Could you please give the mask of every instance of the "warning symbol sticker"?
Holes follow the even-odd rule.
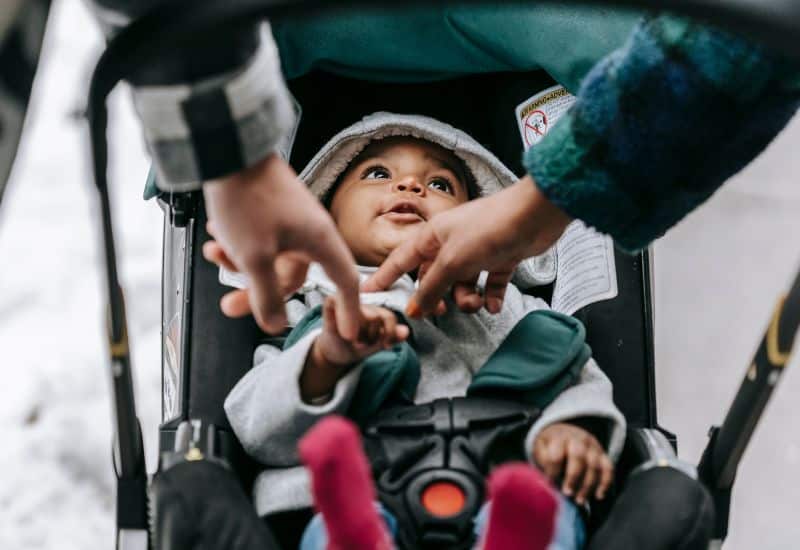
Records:
[[[524,137],[526,148],[536,144],[544,137],[547,132],[548,126],[547,114],[540,110],[534,110],[526,118],[524,122]]]
[[[563,86],[558,85],[547,89],[531,97],[516,107],[515,112],[521,136],[526,149],[538,144],[547,134],[550,129],[575,101],[575,97],[568,92]]]

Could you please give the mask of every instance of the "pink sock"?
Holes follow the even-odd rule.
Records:
[[[300,457],[310,470],[312,481],[312,490],[316,506],[323,517],[328,533],[328,550],[365,550],[388,549],[392,547],[386,528],[374,505],[376,498],[368,462],[362,448],[358,429],[348,420],[333,415],[320,421],[299,442]]]
[[[546,478],[534,468],[527,464],[518,463],[505,465],[496,469],[489,478],[489,489],[491,501],[490,515],[482,546],[482,550],[545,550],[553,539],[558,502]]]

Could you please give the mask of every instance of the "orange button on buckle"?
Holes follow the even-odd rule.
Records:
[[[426,511],[434,516],[441,517],[447,517],[456,515],[462,511],[466,502],[466,497],[463,490],[457,485],[449,481],[438,481],[430,484],[423,490],[421,498],[422,504]]]

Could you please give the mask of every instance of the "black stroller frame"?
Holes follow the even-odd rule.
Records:
[[[677,438],[659,426],[656,412],[652,296],[652,253],[647,250],[633,256],[615,252],[619,293],[616,298],[588,305],[574,314],[585,324],[593,354],[614,385],[614,399],[630,425],[618,472],[617,484],[637,470],[669,466],[700,478],[712,495],[716,509],[715,539],[722,541],[726,536],[731,493],[738,464],[758,421],[787,362],[800,321],[800,275],[779,303],[722,426],[711,428],[709,443],[697,469],[676,459]],[[169,466],[178,447],[184,460],[219,457],[230,465],[248,487],[259,467],[244,454],[227,421],[222,406],[227,393],[251,365],[253,348],[265,338],[252,319],[227,319],[219,311],[218,302],[225,290],[217,281],[217,268],[202,259],[199,244],[207,240],[205,211],[201,193],[161,195],[159,202],[165,214],[162,283],[162,424],[160,430],[160,470]],[[109,312],[108,332],[115,417],[114,465],[117,476],[117,548],[153,548],[148,525],[148,485],[141,434],[135,410],[123,296],[118,280],[107,181],[106,98],[115,85],[167,44],[180,48],[192,34],[211,25],[232,25],[258,17],[280,17],[331,9],[330,4],[314,0],[241,0],[229,3],[182,0],[166,4],[132,24],[112,40],[93,71],[88,104],[95,181],[99,192],[105,250]],[[290,161],[301,167],[331,134],[376,109],[425,114],[458,126],[488,145],[514,172],[521,173],[518,141],[511,117],[493,117],[486,105],[506,113],[533,92],[554,84],[548,75],[540,72],[464,76],[462,88],[476,91],[459,99],[436,91],[447,83],[385,85],[314,72],[289,82],[290,89],[303,107],[304,120],[314,120],[314,132],[305,132],[302,120]],[[709,0],[597,2],[673,9],[740,30],[800,60],[800,5],[790,1],[738,0],[723,4]],[[477,109],[487,113],[480,121],[464,115]],[[337,90],[321,99],[319,90]],[[547,297],[550,287],[538,290]]]

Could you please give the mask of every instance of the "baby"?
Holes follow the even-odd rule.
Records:
[[[493,315],[484,310],[469,315],[450,304],[441,303],[435,319],[409,319],[404,316],[415,283],[408,274],[386,291],[362,294],[362,328],[356,343],[346,341],[337,334],[335,288],[322,270],[312,264],[302,290],[286,304],[292,330],[284,346],[261,345],[255,352],[254,367],[231,392],[224,405],[232,427],[247,452],[267,466],[256,481],[254,500],[260,515],[310,507],[312,503],[308,473],[299,462],[297,443],[304,433],[325,416],[339,413],[363,424],[385,407],[470,395],[502,395],[530,402],[543,410],[524,439],[528,459],[580,506],[590,498],[603,499],[613,477],[613,463],[623,446],[625,422],[613,403],[610,383],[591,358],[582,327],[575,319],[552,312],[544,301],[524,294],[509,284],[501,310]],[[413,237],[419,226],[438,213],[511,184],[518,180],[497,158],[463,132],[427,117],[378,113],[337,134],[312,160],[300,176],[326,205],[359,266],[363,280],[401,243]],[[582,520],[572,499],[560,498],[553,549],[580,548],[584,537]],[[322,536],[307,531],[302,548],[317,548]],[[545,386],[532,385],[531,380],[541,378],[542,368],[553,371]],[[306,531],[324,529],[317,520]],[[592,425],[594,434],[582,427]]]

